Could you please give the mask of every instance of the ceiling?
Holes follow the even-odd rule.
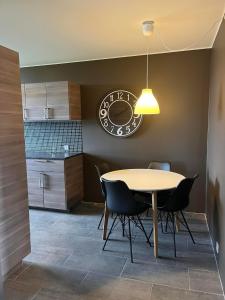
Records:
[[[21,66],[28,66],[108,58],[138,55],[145,53],[148,46],[151,53],[157,53],[168,52],[168,48],[173,51],[208,48],[212,46],[224,13],[225,0],[103,0],[0,0],[0,44],[15,50],[19,51]],[[147,38],[142,35],[141,23],[146,20],[155,20],[155,30],[153,36]]]

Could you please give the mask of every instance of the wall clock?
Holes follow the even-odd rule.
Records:
[[[137,99],[135,95],[128,91],[122,90],[116,90],[107,94],[100,104],[99,111],[99,119],[101,124],[105,131],[114,136],[122,137],[126,137],[131,135],[140,127],[143,117],[142,115],[134,115],[134,109]]]

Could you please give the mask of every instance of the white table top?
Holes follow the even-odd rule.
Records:
[[[182,179],[186,178],[182,175],[177,173],[166,171],[151,169],[125,169],[123,170],[119,170],[106,173],[102,175],[102,178],[109,180],[122,180],[128,185],[129,189],[138,191],[151,192],[169,189],[176,188]]]

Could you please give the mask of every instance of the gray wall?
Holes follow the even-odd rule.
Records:
[[[210,92],[209,119],[208,144],[207,171],[207,182],[208,180],[207,189],[207,213],[210,230],[215,246],[215,242],[218,241],[220,246],[220,251],[218,256],[217,254],[218,263],[224,287],[225,285],[225,21],[223,21],[212,50],[211,64]]]
[[[159,103],[161,111],[161,115],[151,116],[145,116],[141,127],[132,137],[121,139],[108,135],[99,125],[97,118],[97,109],[100,101],[107,92],[119,88],[126,89],[138,95],[145,84],[145,67],[146,57],[141,56],[137,57],[104,60],[29,68],[21,69],[22,82],[35,82],[59,80],[72,80],[81,84],[83,128],[83,148],[85,155],[85,201],[102,201],[93,164],[101,160],[106,160],[115,168],[121,168],[146,167],[151,160],[166,160],[171,161],[174,170],[185,175],[192,175],[196,172],[200,174],[200,179],[194,188],[191,200],[190,210],[200,212],[205,211],[205,177],[207,129],[209,62],[210,50],[195,50],[197,51],[180,52],[167,54],[151,55],[149,64],[150,72],[150,84]]]

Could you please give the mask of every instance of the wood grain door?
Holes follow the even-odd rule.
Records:
[[[25,89],[24,91],[25,95],[24,116],[24,120],[30,121],[33,120],[42,120],[46,119],[46,88],[45,83],[34,83],[32,84],[25,84]]]
[[[49,208],[65,210],[67,209],[65,194],[65,190],[64,173],[58,172],[60,173],[52,172],[45,172],[44,177],[45,175],[44,186],[44,206],[45,208]]]
[[[47,101],[47,109],[48,119],[59,120],[69,120],[69,103],[68,86],[68,82],[66,81],[62,81],[58,82],[52,82],[46,83]]]
[[[40,207],[44,207],[44,176],[42,172],[28,170],[27,173],[28,195],[29,206]]]

